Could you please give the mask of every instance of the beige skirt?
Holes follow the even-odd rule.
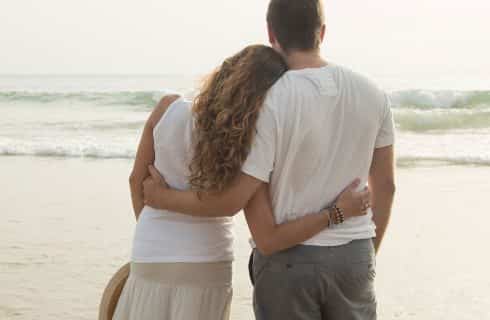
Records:
[[[228,320],[232,295],[232,262],[218,262],[216,263],[132,263],[129,277],[120,296],[114,315],[112,320],[224,320]]]

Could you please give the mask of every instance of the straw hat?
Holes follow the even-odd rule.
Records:
[[[113,316],[116,307],[120,296],[127,279],[129,275],[130,267],[130,263],[127,263],[120,268],[112,277],[108,283],[105,289],[100,303],[99,310],[99,320],[111,320]]]

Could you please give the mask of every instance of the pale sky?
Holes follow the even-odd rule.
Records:
[[[193,1],[149,0],[0,0],[0,74],[70,74],[74,73],[119,74],[199,74],[207,71],[216,65],[225,57],[252,43],[267,43],[265,16],[268,0],[197,0]],[[322,48],[328,59],[368,73],[388,75],[413,74],[456,74],[490,75],[490,1],[486,0],[382,0],[372,1],[350,0],[326,0],[327,36]]]

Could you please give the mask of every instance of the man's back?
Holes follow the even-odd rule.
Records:
[[[374,149],[393,144],[393,126],[389,102],[385,94],[365,78],[339,66],[330,65],[325,67],[289,71],[276,83],[267,96],[257,127],[257,135],[255,144],[243,169],[244,172],[270,182],[270,189],[277,223],[288,221],[312,212],[316,212],[327,206],[356,177],[360,177],[364,186],[367,181]],[[356,239],[367,239],[375,236],[375,228],[370,211],[368,215],[350,219],[343,224],[324,231],[304,244],[328,246],[344,244]]]

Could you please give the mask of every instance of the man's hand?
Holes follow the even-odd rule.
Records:
[[[151,165],[148,167],[150,174],[144,181],[143,186],[144,204],[156,209],[164,209],[164,206],[162,204],[164,199],[163,197],[165,190],[169,188],[168,184],[155,168]]]

